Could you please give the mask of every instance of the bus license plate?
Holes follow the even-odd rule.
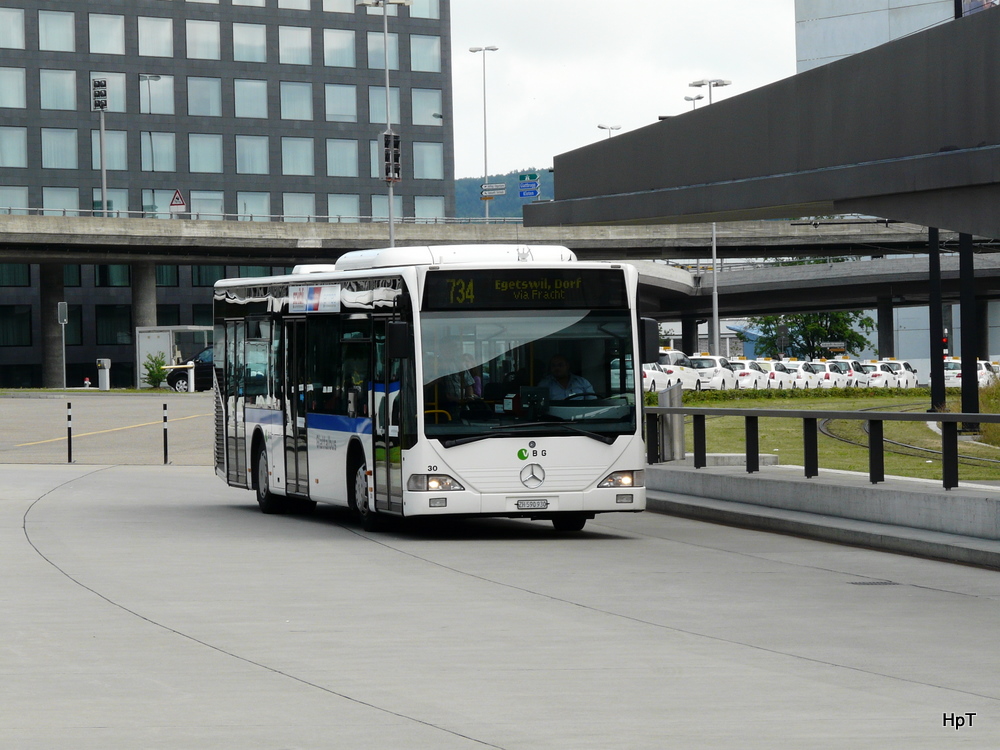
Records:
[[[547,509],[549,502],[545,499],[523,499],[517,501],[517,508],[520,510],[524,510]]]

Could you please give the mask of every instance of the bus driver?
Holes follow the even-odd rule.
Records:
[[[571,373],[567,358],[559,353],[551,358],[549,365],[550,372],[539,381],[538,385],[549,389],[550,399],[554,401],[575,398],[594,399],[596,395],[590,382],[582,376]]]

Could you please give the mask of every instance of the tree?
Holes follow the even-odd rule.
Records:
[[[821,344],[833,342],[843,342],[846,354],[855,354],[873,345],[866,335],[875,330],[875,322],[873,318],[860,311],[786,315],[771,315],[748,318],[748,329],[757,333],[756,350],[762,356],[788,355],[811,360],[832,356],[836,353]],[[737,334],[741,341],[746,341],[752,337],[751,332]]]

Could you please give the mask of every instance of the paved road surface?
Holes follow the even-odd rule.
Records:
[[[351,517],[327,507],[308,517],[263,516],[248,492],[228,488],[205,466],[2,465],[0,469],[0,675],[0,746],[28,750],[370,748],[512,749],[707,748],[986,748],[1000,746],[1000,654],[995,642],[1000,613],[1000,575],[994,572],[651,514],[598,517],[581,534],[557,535],[548,523],[484,520],[365,533]],[[958,729],[942,724],[951,714],[973,723]]]

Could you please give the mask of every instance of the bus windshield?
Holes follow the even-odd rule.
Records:
[[[428,312],[421,315],[422,375],[425,435],[442,440],[446,447],[485,438],[530,435],[584,435],[609,443],[618,435],[635,433],[636,417],[632,341],[633,322],[627,310],[466,311]]]

